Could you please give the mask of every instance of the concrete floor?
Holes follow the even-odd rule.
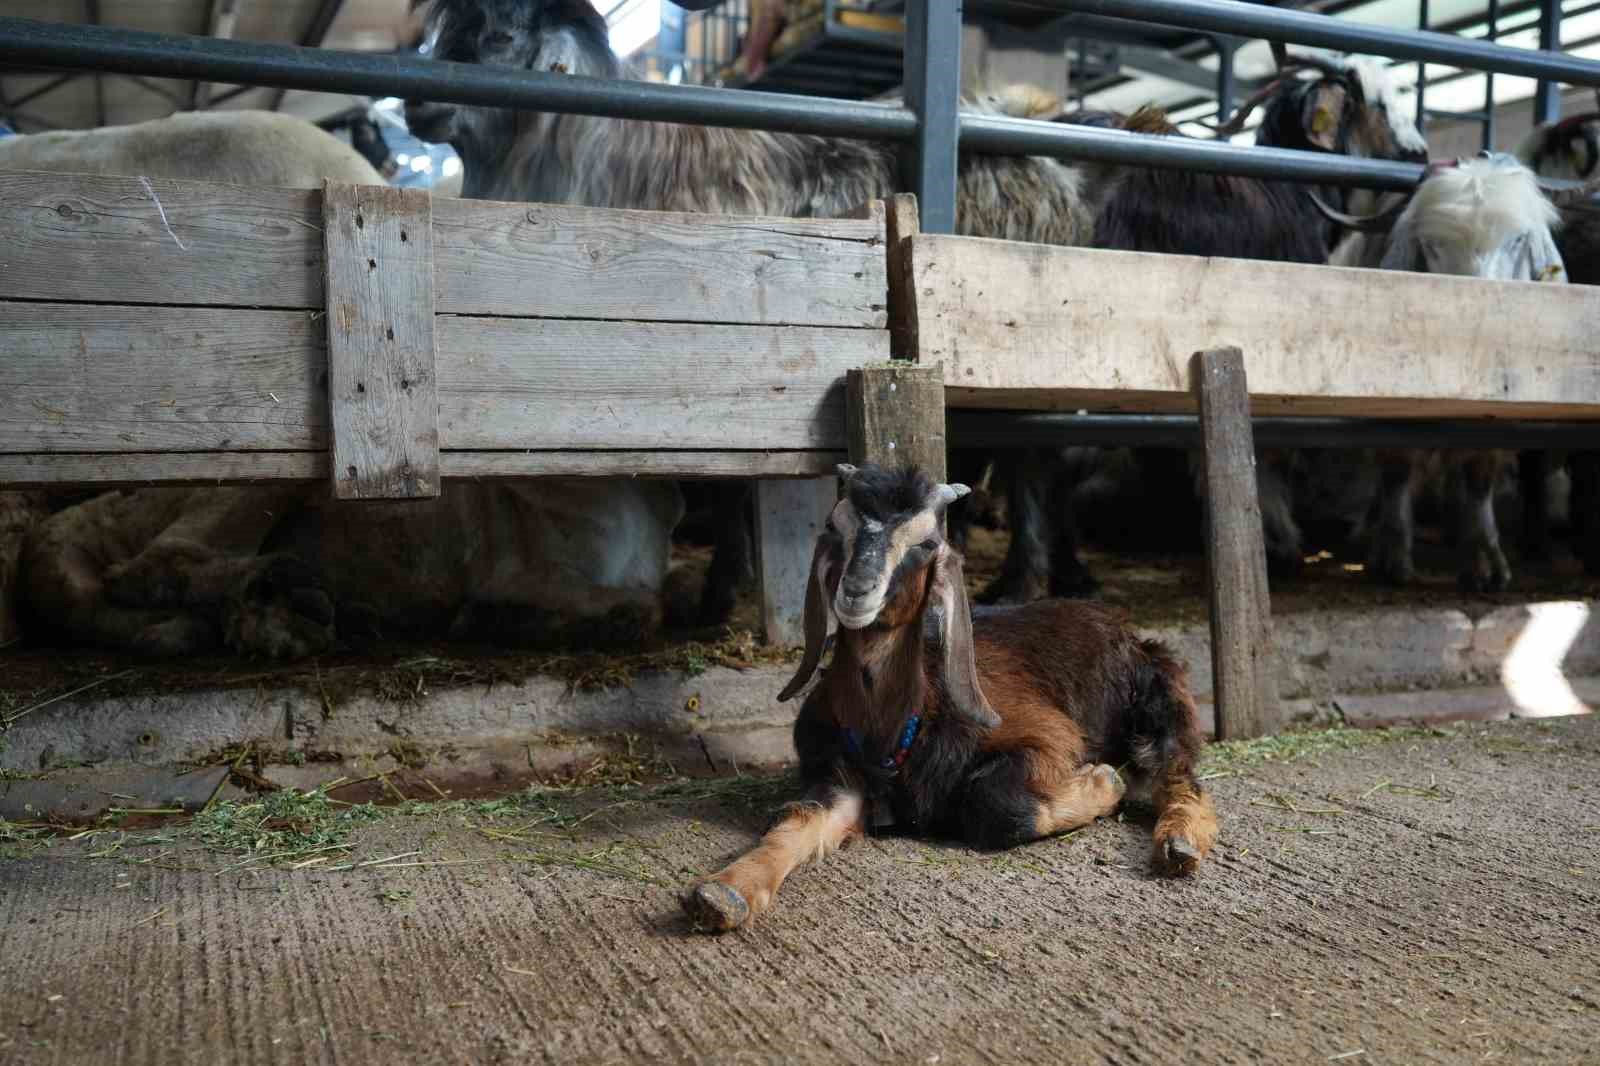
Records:
[[[1229,771],[1213,780],[1224,840],[1196,881],[1173,884],[1146,876],[1147,823],[1136,815],[997,856],[899,838],[862,843],[789,881],[775,909],[748,931],[716,939],[688,932],[674,899],[677,888],[754,840],[779,792],[756,787],[754,797],[602,792],[565,799],[591,815],[577,825],[460,812],[391,817],[357,831],[352,863],[417,852],[374,870],[226,868],[240,861],[153,833],[99,836],[0,861],[0,1063],[75,1063],[909,1063],[1600,1063],[1600,717],[1488,725]]]

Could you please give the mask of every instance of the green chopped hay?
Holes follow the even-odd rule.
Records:
[[[1358,729],[1346,727],[1334,727],[1328,729],[1286,732],[1277,735],[1246,740],[1216,742],[1207,746],[1198,771],[1202,779],[1235,776],[1244,769],[1271,763],[1292,762],[1407,740],[1446,738],[1464,735],[1460,728],[1434,728],[1396,727],[1384,729]]]

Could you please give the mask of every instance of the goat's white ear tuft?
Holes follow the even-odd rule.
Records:
[[[969,494],[971,490],[967,485],[958,483],[940,484],[938,490],[939,503],[946,506]]]
[[[857,474],[858,470],[856,466],[846,463],[841,463],[836,465],[836,471],[839,477],[847,481],[851,479]]]

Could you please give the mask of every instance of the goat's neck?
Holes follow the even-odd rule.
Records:
[[[924,644],[919,623],[890,629],[841,630],[836,638],[833,660],[828,673],[832,710],[839,727],[854,729],[866,737],[885,739],[897,734],[908,717],[924,712],[929,694],[924,662]]]

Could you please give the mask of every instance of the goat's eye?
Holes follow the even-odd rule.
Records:
[[[924,551],[932,552],[936,550],[938,546],[938,540],[930,538],[922,542],[919,546]]]

